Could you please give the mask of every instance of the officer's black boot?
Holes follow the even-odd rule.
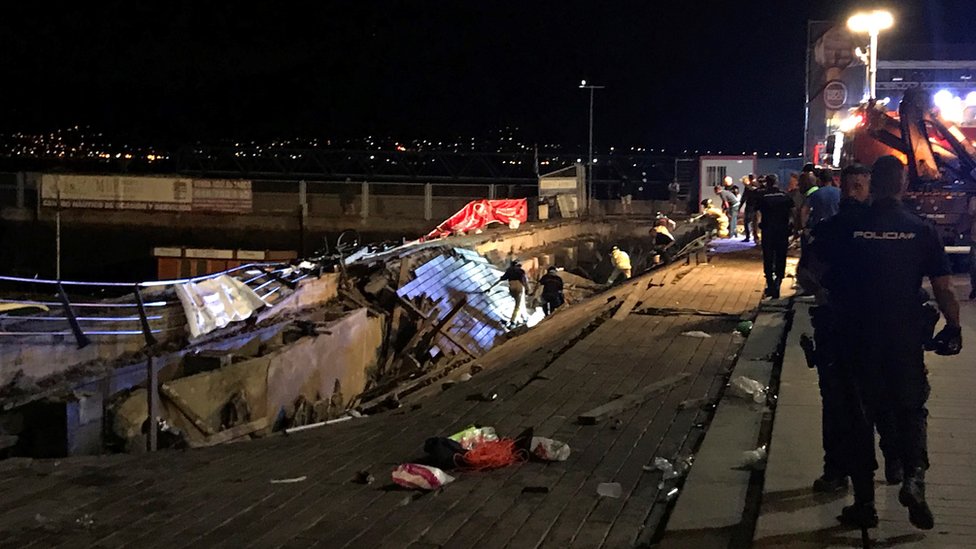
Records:
[[[910,523],[920,529],[927,530],[934,528],[934,517],[925,499],[925,468],[917,468],[906,472],[902,487],[899,492],[899,502],[908,509]]]
[[[852,505],[844,507],[837,519],[843,524],[860,528],[874,528],[878,526],[878,516],[874,504],[874,496],[873,475],[858,475],[852,477],[852,484],[854,489],[855,501]]]
[[[829,475],[825,473],[825,474],[818,478],[813,483],[813,491],[820,493],[830,493],[847,490],[848,485],[848,480],[846,476],[841,476]]]

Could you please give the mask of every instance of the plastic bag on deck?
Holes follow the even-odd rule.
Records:
[[[428,466],[412,463],[407,463],[399,466],[392,471],[392,480],[397,484],[404,487],[409,488],[428,490],[435,490],[455,480],[455,478],[449,475],[442,470],[435,467]]]

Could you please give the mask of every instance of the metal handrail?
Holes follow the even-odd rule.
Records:
[[[103,287],[119,287],[130,288],[137,286],[144,288],[155,288],[205,280],[232,273],[244,269],[256,268],[281,265],[280,262],[254,263],[243,265],[217,273],[190,278],[140,282],[136,283],[118,282],[100,282],[39,279],[5,276],[0,275],[0,281],[15,282],[33,284],[55,285],[60,284],[64,286]]]
[[[178,305],[179,301],[156,300],[140,304],[142,297],[140,289],[150,288],[158,290],[180,284],[191,283],[212,279],[224,275],[236,275],[241,279],[245,278],[240,274],[256,269],[261,271],[241,281],[248,285],[261,281],[254,290],[263,300],[280,291],[284,286],[294,284],[308,276],[296,271],[289,272],[283,276],[276,276],[276,273],[285,273],[291,267],[281,262],[266,262],[241,265],[224,271],[190,278],[132,283],[76,281],[62,281],[5,276],[0,276],[0,282],[7,282],[55,286],[58,294],[62,299],[58,301],[30,299],[20,300],[8,298],[0,299],[0,303],[49,306],[61,314],[54,316],[47,313],[24,316],[10,316],[5,318],[14,327],[27,327],[31,321],[52,322],[67,322],[71,329],[67,331],[62,329],[33,331],[25,330],[7,331],[0,329],[0,336],[15,337],[46,336],[75,336],[80,349],[89,343],[87,336],[144,336],[149,341],[155,342],[153,335],[185,329],[185,321],[178,326],[167,328],[151,327],[148,322],[166,320],[163,314],[146,315],[146,309]],[[134,293],[132,301],[98,303],[89,301],[76,303],[69,301],[63,290],[64,286],[83,287],[126,288]],[[84,307],[104,310],[116,308],[130,311],[134,308],[138,310],[140,316],[78,316],[71,310],[76,307]],[[90,324],[83,330],[79,323],[106,323],[104,322],[135,323],[140,329],[131,329],[124,325],[115,330],[97,330]]]

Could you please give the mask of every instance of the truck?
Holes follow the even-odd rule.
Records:
[[[827,149],[836,151],[835,163],[841,166],[856,162],[869,165],[883,155],[895,155],[907,165],[908,185],[904,198],[905,204],[919,215],[932,221],[939,231],[947,251],[959,261],[966,261],[961,255],[968,254],[973,243],[973,226],[976,219],[976,131],[976,101],[973,106],[964,108],[946,101],[933,101],[933,97],[920,87],[907,89],[896,111],[890,110],[884,101],[868,100],[855,108],[827,144]],[[960,122],[947,119],[949,108],[959,109],[951,117]],[[966,99],[976,100],[976,94]],[[944,108],[936,107],[941,102]]]

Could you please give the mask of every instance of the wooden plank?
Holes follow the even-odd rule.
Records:
[[[402,288],[407,282],[412,265],[413,262],[408,258],[404,256],[400,262],[399,274],[397,282],[397,289]]]
[[[200,431],[206,435],[211,436],[217,433],[205,421],[192,410],[188,403],[179,396],[171,387],[164,383],[159,385],[159,389],[160,393],[173,403],[179,411],[185,415]]]
[[[687,381],[691,374],[686,373],[680,373],[647,386],[634,393],[626,395],[593,409],[578,416],[578,423],[585,425],[593,425],[640,404],[651,398],[669,390],[673,387]]]
[[[632,288],[624,302],[612,318],[614,320],[620,320],[627,317],[633,309],[637,302],[640,301],[644,293],[647,282],[643,277],[641,280],[631,283]]]
[[[235,439],[243,437],[267,428],[270,424],[269,417],[264,417],[253,421],[230,428],[207,437],[204,441],[197,443],[191,443],[191,447],[207,447],[231,441]]]

